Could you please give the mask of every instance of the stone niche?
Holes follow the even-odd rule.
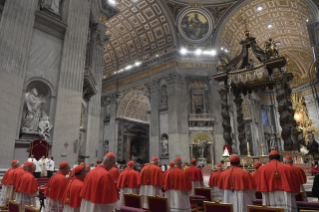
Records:
[[[41,138],[46,140],[50,139],[52,127],[50,116],[50,114],[52,91],[51,89],[45,82],[36,80],[31,82],[26,86],[26,90],[24,96],[23,103],[23,107],[21,120],[20,131],[20,139],[33,140]]]
[[[198,163],[204,163],[202,164],[211,163],[214,156],[213,147],[214,140],[212,135],[210,132],[200,131],[195,131],[191,133],[190,137],[191,145],[190,143],[190,148],[191,158],[196,158]]]

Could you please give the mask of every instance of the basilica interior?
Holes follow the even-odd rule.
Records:
[[[202,164],[219,164],[226,147],[230,154],[254,157],[268,155],[271,149],[305,155],[311,155],[310,159],[319,159],[319,109],[318,57],[319,51],[319,2],[314,0],[53,0],[0,0],[0,144],[0,169],[8,168],[13,158],[24,162],[30,155],[30,142],[41,139],[49,143],[48,151],[58,165],[62,161],[94,163],[107,153],[112,151],[120,164],[135,160],[141,163],[149,162],[152,157],[158,157],[163,164],[167,164],[176,157],[181,157],[184,163],[195,157]]]

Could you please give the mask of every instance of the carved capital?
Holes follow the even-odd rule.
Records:
[[[159,81],[161,80],[157,79],[153,79],[151,83],[151,87],[150,88],[152,93],[157,92],[158,92],[159,86]]]

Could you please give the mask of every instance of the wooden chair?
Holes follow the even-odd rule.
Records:
[[[268,207],[265,205],[259,206],[251,205],[247,205],[247,212],[284,212],[284,209],[283,208],[273,207]]]
[[[194,188],[194,194],[196,195],[205,196],[207,201],[211,201],[209,202],[213,201],[212,197],[212,193],[211,188]]]
[[[255,193],[256,200],[257,199],[262,199],[262,193],[258,191]]]
[[[8,204],[9,212],[21,212],[21,204],[15,201],[16,200],[11,201],[11,199]]]
[[[124,193],[124,205],[128,207],[138,208],[142,208],[142,202],[141,195],[134,194],[130,194]]]
[[[32,204],[31,206],[25,205],[25,211],[23,212],[40,212],[40,210],[34,207],[33,206]]]
[[[168,202],[168,198],[164,197],[161,197],[157,195],[156,197],[154,196],[147,196],[149,209],[149,212],[169,212]]]
[[[204,212],[233,212],[233,204],[224,203],[220,203],[219,201],[214,202],[210,202],[204,201]]]
[[[305,197],[304,199],[304,192],[299,192],[295,197],[296,201],[304,201]]]

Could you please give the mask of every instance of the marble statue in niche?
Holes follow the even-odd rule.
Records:
[[[61,0],[41,0],[41,7],[52,11],[57,14],[60,14],[60,4]]]
[[[30,92],[26,93],[25,100],[25,104],[22,123],[21,126],[21,132],[27,134],[34,134],[38,133],[41,138],[46,139],[48,138],[52,129],[52,125],[50,124],[50,120],[48,116],[44,110],[43,111],[43,106],[46,102],[48,97],[39,95],[38,91],[36,88],[32,88]]]
[[[166,85],[162,85],[164,86],[161,86],[161,92],[160,105],[162,108],[166,108],[167,106],[167,89]]]
[[[169,155],[168,144],[168,136],[165,134],[164,134],[161,139],[160,142],[162,145],[162,156],[167,156]]]
[[[109,142],[107,139],[105,142],[104,140],[103,147],[103,155],[104,155],[109,152]]]
[[[208,142],[208,140],[198,140],[197,149],[197,154],[198,158],[205,158],[205,152]]]

